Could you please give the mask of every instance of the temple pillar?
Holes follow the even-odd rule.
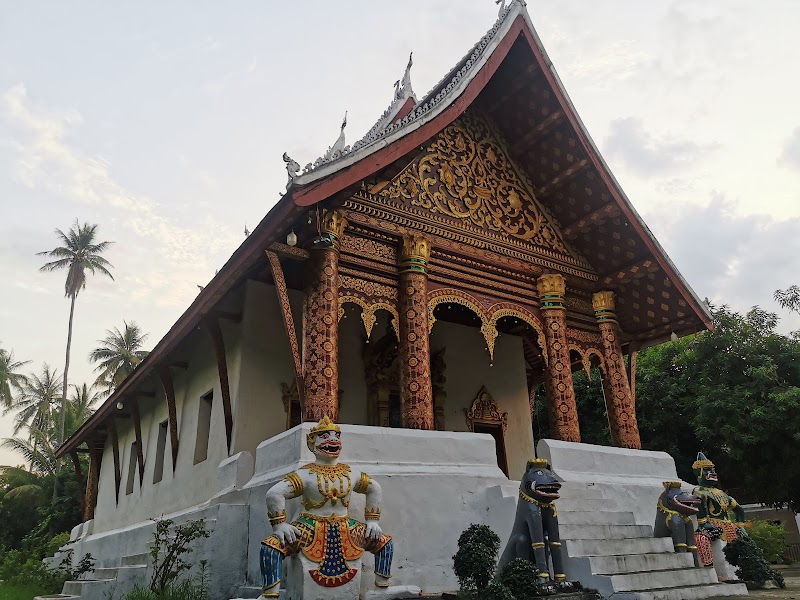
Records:
[[[566,334],[567,329],[566,310],[564,305],[565,279],[560,274],[544,274],[537,280],[537,288],[540,299],[540,311],[545,322],[545,335],[547,344],[548,364],[546,368],[545,379],[548,402],[548,416],[551,435],[560,440],[580,443],[580,431],[574,390],[570,357]]]
[[[401,386],[402,418],[402,427],[414,429],[435,430],[435,425],[430,366],[429,325],[427,298],[427,264],[430,253],[430,244],[426,238],[420,235],[408,235],[403,238],[401,250],[399,254],[399,282],[398,289],[400,382]]]
[[[592,299],[593,307],[600,331],[602,341],[605,367],[604,389],[613,446],[640,449],[641,445],[633,398],[624,362],[620,340],[620,329],[616,319],[614,293],[610,291],[603,291],[594,294]]]
[[[303,336],[302,347],[304,397],[303,420],[316,422],[326,415],[334,421],[338,420],[338,317],[339,283],[338,265],[339,253],[339,240],[347,223],[339,211],[323,209],[320,226],[321,235],[314,242],[307,262],[305,298],[303,313]]]

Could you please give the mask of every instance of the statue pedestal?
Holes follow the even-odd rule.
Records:
[[[315,563],[309,560],[301,553],[287,559],[287,575],[285,600],[355,600],[359,598],[361,585],[362,571],[362,560],[348,561],[348,566],[357,570],[355,577],[346,584],[335,587],[325,587],[318,584],[312,579],[310,572],[319,566]]]

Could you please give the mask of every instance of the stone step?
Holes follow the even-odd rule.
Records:
[[[618,498],[592,499],[576,498],[567,496],[563,496],[555,502],[559,515],[566,512],[579,511],[587,511],[593,509],[604,512],[625,512],[630,510],[629,506],[621,505]]]
[[[588,558],[592,574],[607,575],[648,571],[669,570],[694,567],[692,553],[668,553],[651,553],[608,556],[592,556]]]
[[[600,499],[604,497],[602,489],[597,486],[588,485],[583,483],[571,482],[563,482],[559,493],[562,498]]]
[[[652,527],[639,525],[594,525],[560,524],[559,527],[560,534],[562,539],[605,540],[617,540],[635,538],[651,538],[653,534]]]
[[[632,512],[623,512],[587,511],[559,511],[558,518],[561,526],[566,525],[635,525],[635,518]]]
[[[142,553],[138,554],[126,556],[121,559],[121,566],[146,566],[150,564],[152,559],[150,553]]]
[[[617,574],[610,576],[611,584],[615,592],[640,591],[645,590],[673,588],[712,584],[718,582],[714,568],[692,568],[690,569],[679,569],[660,571]]]
[[[565,545],[569,556],[605,556],[656,553],[674,553],[672,538],[650,538],[643,538],[602,540],[592,539],[564,539]]]
[[[110,567],[108,568],[97,568],[93,570],[90,574],[92,579],[102,580],[115,579],[117,578],[119,567]]]
[[[38,596],[33,598],[33,600],[77,600],[81,600],[79,596],[60,594],[53,594],[55,595]]]
[[[639,600],[698,600],[709,598],[739,596],[745,596],[748,594],[746,586],[742,584],[711,583],[713,584],[690,587],[681,587],[658,590],[651,590],[636,592]]]
[[[236,600],[251,599],[258,598],[261,593],[261,587],[255,586],[241,586],[238,590],[238,596]]]
[[[71,595],[81,597],[89,597],[102,598],[107,593],[112,594],[116,583],[116,579],[88,579],[86,580],[68,581],[64,583],[62,594],[67,595]]]

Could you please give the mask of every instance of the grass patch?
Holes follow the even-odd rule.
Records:
[[[28,585],[14,585],[6,583],[0,583],[0,600],[32,600],[37,595],[43,595],[42,589],[37,587]]]

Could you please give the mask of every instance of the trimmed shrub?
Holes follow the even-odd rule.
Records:
[[[786,551],[785,531],[782,525],[773,523],[766,521],[757,520],[744,523],[744,528],[759,548],[763,551],[765,559],[769,562],[775,564],[783,561]]]
[[[493,576],[500,544],[499,538],[488,526],[473,524],[460,535],[458,542],[458,551],[453,557],[455,573],[462,589],[468,590],[473,589],[480,591],[487,587]]]
[[[517,558],[504,566],[497,578],[512,594],[515,600],[526,600],[538,586],[537,570],[535,564],[529,560],[522,558]]]
[[[785,587],[783,575],[770,568],[761,549],[752,538],[741,536],[725,545],[724,552],[727,561],[736,567],[736,574],[739,579],[761,585],[770,580],[774,580],[781,588]]]

